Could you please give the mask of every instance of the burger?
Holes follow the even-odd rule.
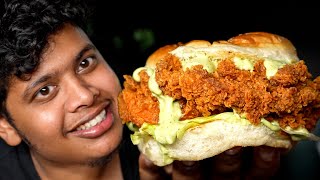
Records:
[[[132,131],[131,138],[132,143],[155,164],[159,166],[165,166],[176,160],[183,161],[196,161],[208,158],[216,155],[235,146],[258,146],[263,145],[273,147],[290,149],[295,141],[306,140],[312,140],[319,141],[319,137],[312,133],[320,116],[320,77],[314,78],[308,70],[304,60],[299,59],[295,48],[291,41],[284,37],[276,34],[265,32],[250,32],[231,37],[230,39],[211,42],[204,40],[192,40],[186,43],[179,43],[167,45],[159,48],[148,57],[145,66],[137,68],[132,75],[124,75],[123,89],[118,97],[119,103],[119,113],[123,123],[127,125]]]

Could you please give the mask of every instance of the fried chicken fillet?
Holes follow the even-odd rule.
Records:
[[[156,164],[161,166],[169,164],[175,160],[199,160],[211,157],[235,146],[255,146],[264,145],[282,148],[291,148],[292,142],[306,139],[319,140],[319,138],[311,133],[315,127],[320,116],[320,77],[313,78],[304,61],[299,59],[294,46],[289,40],[281,36],[265,32],[250,32],[233,37],[226,41],[216,41],[212,43],[202,40],[194,40],[184,44],[180,43],[161,47],[148,58],[145,67],[138,68],[132,75],[124,75],[124,87],[119,96],[119,111],[121,119],[135,132],[131,137],[134,144]]]

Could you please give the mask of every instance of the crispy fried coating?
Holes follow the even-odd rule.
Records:
[[[294,64],[289,64],[278,70],[277,74],[269,79],[266,76],[266,70],[263,64],[263,60],[256,61],[253,72],[238,69],[231,60],[227,59],[220,62],[215,72],[209,74],[200,64],[184,71],[178,58],[172,55],[168,55],[164,60],[160,61],[157,65],[156,76],[156,80],[164,94],[168,95],[180,102],[183,114],[181,120],[185,119],[189,119],[200,116],[208,116],[226,111],[235,110],[237,113],[245,115],[248,120],[254,124],[259,124],[262,117],[270,121],[277,120],[282,127],[289,126],[293,128],[301,126],[310,130],[314,128],[320,116],[320,111],[319,107],[320,101],[320,77],[313,80],[305,64],[302,60]],[[124,122],[131,121],[139,126],[144,122],[155,124],[158,120],[159,109],[157,99],[152,96],[150,91],[147,86],[148,76],[143,70],[140,74],[142,78],[140,83],[136,82],[129,76],[125,76],[124,90],[119,98],[127,103],[120,103],[120,115]]]
[[[119,113],[123,123],[131,121],[138,126],[141,126],[145,122],[152,124],[156,124],[158,121],[159,111],[158,102],[156,98],[151,95],[151,92],[148,87],[148,82],[149,76],[145,71],[141,71],[139,74],[141,78],[141,82],[136,82],[132,77],[128,75],[124,75],[125,80],[124,84],[124,88],[118,97],[119,103]]]
[[[266,78],[266,71],[262,60],[255,63],[253,72],[238,69],[231,60],[226,59],[220,62],[217,70],[213,73],[209,73],[203,69],[201,65],[196,66],[183,72],[177,58],[172,57],[158,63],[156,77],[159,85],[165,94],[172,96],[176,99],[182,100],[183,104],[184,119],[193,118],[197,116],[207,116],[221,112],[227,109],[233,109],[241,114],[245,114],[248,120],[255,124],[260,123],[260,118],[265,118],[269,120],[277,120],[282,127],[288,125],[295,128],[301,125],[309,130],[314,127],[319,116],[319,107],[317,107],[320,102],[319,85],[320,77],[312,81],[312,77],[303,61],[293,64],[287,65],[280,69],[270,80]]]

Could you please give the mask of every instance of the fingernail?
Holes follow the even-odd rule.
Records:
[[[242,148],[240,147],[235,147],[233,148],[228,150],[224,152],[226,155],[231,155],[232,156],[237,154],[240,153],[240,152]]]
[[[276,152],[276,150],[272,148],[260,148],[259,150],[259,154],[262,160],[267,161],[268,161],[268,162],[273,160]]]
[[[198,171],[199,171],[200,165],[199,161],[182,161],[178,162],[178,161],[174,163],[173,169],[174,169],[180,172],[181,173],[185,174],[185,175],[189,173],[190,174],[194,173]]]
[[[196,162],[194,161],[183,161],[183,163],[182,161],[183,165],[187,166],[191,166],[195,165]]]

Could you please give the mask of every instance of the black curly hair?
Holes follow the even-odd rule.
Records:
[[[10,79],[15,76],[23,80],[27,80],[30,75],[35,71],[39,64],[42,54],[46,49],[48,45],[48,37],[56,33],[67,23],[80,27],[85,31],[90,12],[89,11],[88,4],[84,2],[86,1],[74,0],[1,0],[2,2],[0,25],[0,97],[0,112],[2,116],[10,117],[5,107]]]

